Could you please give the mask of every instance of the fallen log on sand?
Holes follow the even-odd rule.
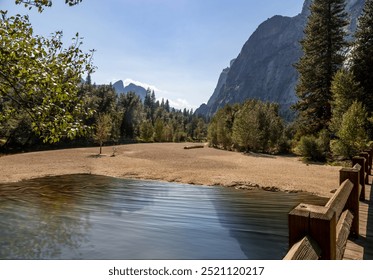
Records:
[[[184,149],[191,149],[204,148],[204,145],[195,145],[191,146],[185,146]]]

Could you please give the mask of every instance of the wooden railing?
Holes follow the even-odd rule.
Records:
[[[360,153],[358,157],[354,157],[352,161],[353,168],[342,168],[340,171],[340,186],[334,194],[324,206],[320,206],[301,203],[290,212],[288,216],[289,236],[289,251],[283,260],[306,260],[329,259],[329,260],[342,259],[349,235],[357,238],[359,235],[359,201],[365,201],[365,186],[368,182],[372,169],[373,149]]]

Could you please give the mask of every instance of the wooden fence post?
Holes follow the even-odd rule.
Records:
[[[319,246],[321,250],[321,260],[336,260],[336,231],[337,219],[335,211],[333,209],[324,207],[320,207],[319,211],[312,211],[310,214],[310,236],[316,241]]]
[[[354,168],[342,168],[340,171],[340,185],[346,180],[350,180],[353,184],[353,189],[347,201],[345,208],[351,211],[354,217],[351,227],[351,232],[350,234],[356,237],[360,236],[359,235],[359,207],[360,185],[360,168],[362,168],[358,165],[355,165]]]
[[[370,167],[369,166],[369,154],[365,152],[363,152],[359,154],[359,156],[364,158],[366,159],[364,167],[365,171],[365,184],[369,184],[369,175],[368,177]]]
[[[304,204],[300,204],[290,212],[288,217],[289,219],[289,249],[297,242],[301,240],[304,236],[309,235],[312,237],[319,246],[321,250],[321,255],[320,259],[329,260],[336,260],[336,214],[333,209],[322,206]]]
[[[361,166],[359,177],[360,177],[360,183],[362,187],[360,197],[359,199],[362,201],[366,200],[365,199],[365,160],[366,162],[365,158],[361,157],[353,157],[352,161],[352,165],[355,166],[355,164],[357,164]]]
[[[372,168],[373,158],[373,148],[363,151],[366,152],[369,154],[369,164],[370,168],[369,169],[369,173],[367,174],[372,175],[372,170],[373,166]]]
[[[306,204],[299,204],[298,206],[291,211],[288,215],[288,219],[289,239],[289,249],[296,243],[307,235],[309,231],[309,220],[310,212],[309,212]]]

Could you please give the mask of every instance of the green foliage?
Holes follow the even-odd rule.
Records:
[[[373,24],[373,0],[366,0],[362,15],[359,18],[357,30],[355,34],[355,40],[352,51],[352,66],[351,68],[357,80],[363,88],[363,93],[359,101],[363,103],[370,117],[373,115],[373,100],[372,96],[373,92],[373,32],[372,28]],[[373,126],[369,125],[369,135],[372,140],[373,137]]]
[[[193,139],[194,139],[199,142],[204,141],[206,140],[207,130],[207,126],[205,122],[202,118],[195,118],[193,119],[196,123],[196,125],[192,130]]]
[[[306,136],[302,136],[296,148],[295,152],[302,157],[307,160],[317,161],[320,159],[321,155],[319,148],[317,144],[316,137],[312,135],[304,135]]]
[[[342,120],[343,115],[350,107],[354,101],[360,100],[363,94],[363,90],[358,82],[356,82],[355,78],[352,72],[345,69],[340,69],[336,74],[332,82],[331,89],[333,95],[332,106],[332,116],[331,123],[330,127],[333,132],[337,132],[340,128]]]
[[[0,124],[10,119],[18,119],[20,114],[27,114],[30,119],[33,131],[46,142],[53,143],[57,142],[64,138],[72,139],[85,133],[87,128],[83,120],[91,111],[85,109],[83,100],[78,95],[78,86],[81,80],[82,73],[92,71],[91,58],[92,54],[85,54],[80,49],[81,41],[78,35],[74,38],[73,44],[64,50],[62,42],[62,33],[58,32],[49,38],[34,35],[32,27],[27,18],[19,15],[8,18],[5,12],[1,12],[0,31],[1,44],[0,53],[0,101],[6,103],[6,109],[0,112]]]
[[[327,159],[327,155],[329,151],[329,145],[330,141],[329,134],[326,130],[322,130],[317,138],[312,135],[305,135],[301,137],[295,149],[295,153],[301,156],[308,161],[319,161],[323,162]]]
[[[153,136],[154,130],[153,126],[150,121],[145,121],[141,124],[140,131],[140,137],[142,141],[146,142],[150,142],[153,140]]]
[[[94,69],[91,63],[93,51],[86,54],[81,51],[81,39],[77,33],[71,46],[65,48],[62,43],[62,32],[58,32],[47,38],[35,35],[27,16],[7,17],[6,12],[1,12],[0,33],[1,42],[0,57],[0,148],[4,150],[21,146],[40,144],[38,138],[42,139],[46,145],[56,145],[57,142],[90,144],[93,139],[101,144],[107,141],[118,143],[139,140],[146,141],[167,141],[205,140],[207,134],[205,120],[193,116],[193,110],[176,110],[170,107],[169,100],[156,101],[154,92],[149,89],[144,104],[135,93],[129,93],[118,96],[111,85],[96,86],[92,81],[91,75]],[[15,4],[22,4],[29,8],[36,8],[41,13],[45,7],[51,7],[53,0],[15,0]],[[78,4],[82,0],[64,0],[70,6]],[[81,82],[84,74],[87,78],[86,82]],[[111,121],[110,127],[107,122],[109,117]]]
[[[102,152],[102,147],[105,142],[109,140],[111,131],[112,121],[110,116],[106,114],[100,114],[98,118],[96,123],[95,128],[94,140],[98,143],[100,144],[100,150],[99,154],[103,153]]]
[[[139,136],[140,132],[140,126],[144,118],[144,110],[143,105],[139,97],[133,92],[128,92],[130,93],[120,95],[119,99],[118,108],[122,113],[122,120],[120,130],[120,132],[122,139],[134,139]]]
[[[345,57],[343,52],[347,46],[344,28],[347,24],[347,16],[344,10],[345,4],[345,0],[314,0],[311,5],[311,11],[305,31],[305,38],[301,41],[302,49],[304,54],[295,66],[299,73],[299,79],[296,88],[296,93],[299,99],[294,108],[298,111],[299,115],[298,120],[301,135],[316,134],[323,129],[327,128],[331,117],[331,108],[330,103],[332,96],[330,88],[332,80],[336,72],[342,67]]]
[[[164,121],[159,118],[157,118],[154,127],[154,141],[156,142],[160,142],[165,141],[164,136]]]
[[[233,127],[233,140],[236,146],[246,151],[274,152],[279,150],[279,141],[281,138],[283,131],[283,125],[282,120],[278,115],[278,106],[273,104],[263,102],[256,100],[249,100],[241,107],[236,116]]]
[[[240,106],[238,105],[227,105],[219,110],[214,116],[209,125],[208,130],[208,140],[211,146],[231,150],[233,144],[232,137],[232,133],[235,116]]]
[[[334,154],[334,155],[343,157],[344,158],[351,158],[356,155],[365,148],[368,142],[368,138],[365,130],[367,123],[367,113],[365,109],[361,103],[355,101],[343,116],[340,128],[337,134],[338,139],[331,141],[331,148]]]
[[[250,102],[246,102],[243,106],[238,112],[235,119],[233,127],[233,141],[242,149],[246,151],[252,150],[256,151],[260,149],[261,141],[261,134],[259,120],[260,116],[259,110],[256,109],[257,104],[254,100]]]
[[[218,147],[230,150],[234,147],[240,150],[249,151],[265,152],[270,153],[279,151],[283,140],[283,121],[278,115],[278,106],[273,104],[263,102],[256,100],[250,100],[241,105],[237,104],[233,106],[228,105],[218,111],[211,121],[208,130],[208,138],[211,146]]]
[[[37,8],[39,12],[42,12],[45,6],[46,7],[51,7],[53,2],[50,0],[15,0],[15,3],[18,4],[22,4],[27,8],[32,9],[30,8],[35,7]],[[65,0],[65,3],[69,5],[69,6],[73,6],[78,4],[83,1],[81,0]]]

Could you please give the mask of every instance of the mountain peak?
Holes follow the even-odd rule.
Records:
[[[118,95],[121,94],[126,94],[129,92],[133,92],[139,96],[142,101],[144,100],[146,95],[147,91],[144,87],[134,84],[136,83],[131,82],[126,86],[124,86],[124,83],[121,79],[113,84],[113,87]]]
[[[212,117],[218,109],[223,107],[227,104],[241,103],[248,99],[259,99],[263,101],[275,102],[279,104],[282,112],[284,116],[289,116],[289,107],[297,101],[295,93],[295,88],[298,78],[298,74],[293,65],[298,61],[302,54],[301,46],[299,42],[304,36],[304,29],[307,22],[307,18],[310,13],[309,8],[313,0],[305,0],[301,13],[294,17],[274,16],[260,24],[244,45],[237,58],[231,63],[230,67],[223,70],[220,76],[215,90],[207,104],[203,105],[195,112],[205,116]],[[346,11],[350,14],[351,22],[349,29],[352,34],[356,28],[357,19],[361,12],[364,5],[364,0],[347,0],[346,5]]]

